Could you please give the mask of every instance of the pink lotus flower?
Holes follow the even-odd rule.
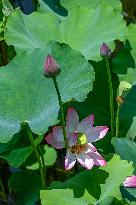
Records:
[[[128,177],[126,179],[124,183],[123,181],[124,187],[135,188],[136,188],[136,176],[132,175],[134,176]]]
[[[94,120],[94,116],[92,115],[89,116],[83,120],[79,123],[79,117],[77,113],[73,108],[69,108],[68,111],[66,121],[66,127],[67,139],[69,147],[66,154],[65,159],[65,169],[68,170],[72,168],[77,160],[81,165],[87,169],[91,169],[94,165],[99,166],[105,166],[106,162],[103,158],[97,151],[97,150],[92,144],[92,142],[94,142],[103,138],[106,134],[109,128],[105,126],[99,126],[93,127]],[[57,149],[61,149],[65,147],[64,139],[63,134],[62,128],[60,125],[59,127],[55,126],[54,128],[53,126],[53,132],[47,135],[46,137],[46,141]]]
[[[44,70],[46,78],[47,77],[51,77],[51,78],[58,75],[60,72],[60,68],[55,59],[50,55],[48,55],[45,61]]]

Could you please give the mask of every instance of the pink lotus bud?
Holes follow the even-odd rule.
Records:
[[[50,55],[48,55],[45,61],[44,68],[45,76],[48,77],[52,78],[56,76],[60,73],[61,70],[55,59]]]
[[[105,44],[104,42],[100,48],[100,53],[101,57],[111,57],[111,49],[107,46],[106,42]]]
[[[127,177],[125,181],[124,183],[123,181],[124,187],[135,188],[136,188],[136,177],[134,174],[133,176]]]

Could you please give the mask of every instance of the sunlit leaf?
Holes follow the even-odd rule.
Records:
[[[15,11],[8,21],[5,36],[7,43],[15,46],[16,50],[25,50],[29,52],[36,48],[44,48],[47,42],[51,40],[55,40],[61,43],[65,43],[70,45],[74,49],[80,51],[85,58],[93,60],[99,60],[101,59],[99,51],[100,47],[103,42],[107,43],[113,50],[114,46],[114,40],[124,40],[126,37],[126,28],[125,23],[120,12],[114,10],[112,6],[108,4],[101,4],[95,9],[84,6],[85,7],[74,7],[69,11],[69,15],[65,18],[61,18],[50,12],[45,14],[33,13],[27,16],[23,14],[18,10]],[[14,30],[16,30],[16,34],[14,34]]]
[[[25,53],[16,56],[7,66],[0,69],[0,90],[1,94],[0,109],[1,116],[0,117],[0,142],[8,142],[16,132],[18,132],[20,128],[20,123],[27,121],[30,127],[34,133],[43,134],[47,131],[48,127],[53,125],[57,123],[58,113],[59,109],[59,105],[57,95],[53,83],[53,79],[45,78],[44,75],[43,66],[45,58],[49,52],[54,56],[61,68],[61,72],[57,79],[58,84],[63,102],[69,101],[74,98],[79,101],[84,101],[89,91],[92,89],[94,77],[94,72],[92,67],[78,52],[74,51],[67,46],[61,46],[54,44],[44,51],[39,49],[35,49],[31,54]]]
[[[73,205],[88,205],[87,201],[83,200],[85,199],[79,198],[81,199],[75,198],[74,197],[72,190],[68,189],[64,189],[64,190],[62,189],[58,190],[60,189],[55,190],[56,189],[52,190],[48,190],[42,191],[40,192],[40,196],[42,204],[43,205],[47,205],[45,204],[52,205],[56,205],[56,201],[58,205],[70,205],[68,204]]]

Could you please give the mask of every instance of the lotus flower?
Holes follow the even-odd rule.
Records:
[[[50,55],[48,55],[45,61],[44,70],[45,76],[48,77],[53,78],[51,77],[57,76],[60,72],[60,68],[55,59]]]
[[[106,43],[103,43],[100,49],[100,55],[103,57],[111,57],[111,50],[107,45]]]
[[[136,176],[132,175],[134,176],[127,177],[125,181],[124,183],[123,181],[124,187],[135,188],[136,188]]]
[[[79,122],[79,117],[77,113],[73,108],[69,108],[67,113],[66,124],[66,129],[67,141],[69,146],[65,157],[65,169],[68,170],[72,168],[76,162],[77,161],[84,167],[87,169],[91,169],[94,165],[99,166],[105,166],[106,162],[103,158],[97,151],[97,150],[92,144],[92,142],[94,142],[103,138],[106,134],[109,128],[105,126],[99,126],[93,127],[94,120],[94,116],[92,115],[91,115]],[[64,139],[63,134],[62,127],[60,126],[56,126],[54,127],[53,128],[53,132],[49,134],[45,138],[48,143],[49,144],[53,146],[57,149],[61,149],[65,147]]]

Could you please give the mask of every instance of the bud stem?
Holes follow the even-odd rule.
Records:
[[[39,163],[39,168],[41,177],[42,185],[43,189],[46,189],[46,184],[44,176],[44,172],[41,161],[40,156],[37,149],[33,139],[33,136],[31,131],[28,125],[25,127],[27,127],[27,131],[31,144],[33,150],[37,159],[38,165]]]
[[[111,74],[109,60],[107,57],[105,59],[107,72],[108,80],[109,87],[110,97],[110,111],[111,115],[110,113],[111,117],[111,129],[112,139],[114,136],[114,109],[113,94],[113,87],[112,83]]]
[[[66,150],[68,146],[67,144],[67,141],[65,127],[64,113],[63,108],[61,97],[59,90],[58,83],[57,85],[56,77],[54,77],[53,80],[56,91],[57,94],[60,107],[61,119],[62,126],[64,138],[65,146]]]
[[[119,118],[120,108],[120,104],[118,103],[117,111],[116,118],[116,137],[118,137],[119,133]]]

